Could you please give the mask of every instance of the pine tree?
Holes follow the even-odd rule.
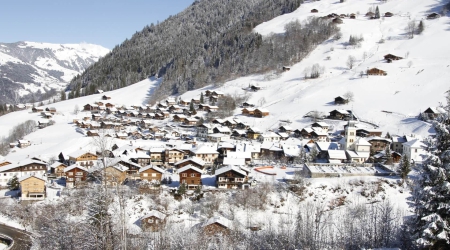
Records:
[[[406,180],[408,175],[411,170],[411,165],[409,160],[407,156],[404,154],[402,157],[400,164],[399,171],[399,173],[403,181],[405,181]]]
[[[389,132],[387,132],[385,138],[390,139],[391,139],[391,136]]]
[[[417,33],[420,34],[424,31],[424,25],[422,19],[419,23],[418,27],[417,28]]]
[[[190,105],[189,111],[191,112],[195,112],[195,110],[193,102],[191,102]]]
[[[200,101],[200,103],[204,104],[204,99],[203,92],[201,92]]]
[[[7,185],[9,190],[18,190],[20,186],[20,184],[17,176],[13,176],[8,182]]]
[[[178,194],[180,195],[184,195],[186,192],[186,186],[184,183],[180,185],[178,189]]]
[[[430,157],[424,162],[421,177],[418,181],[414,191],[415,209],[415,216],[412,223],[415,242],[420,248],[435,249],[450,249],[450,186],[449,182],[450,178],[450,124],[445,123],[448,119],[448,112],[433,123],[436,133],[436,149]],[[450,105],[450,91],[447,98],[448,105]],[[450,108],[447,106],[445,111],[450,112]]]
[[[375,12],[375,17],[373,18],[378,19],[380,18],[380,13],[379,8],[377,5]]]
[[[60,97],[61,101],[67,100],[66,99],[66,94],[64,90],[61,90],[60,95]]]

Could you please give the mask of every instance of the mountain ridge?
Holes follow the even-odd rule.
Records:
[[[68,83],[77,75],[81,73],[90,65],[109,52],[110,50],[98,45],[84,43],[78,44],[61,44],[43,43],[23,41],[12,43],[0,43],[0,90],[2,94],[0,98],[0,103],[8,103],[31,102],[40,100],[52,95],[58,90],[64,89]]]

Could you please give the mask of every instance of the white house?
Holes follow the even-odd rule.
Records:
[[[407,157],[409,161],[416,162],[422,162],[423,160],[423,156],[427,155],[426,154],[426,150],[425,149],[426,145],[422,143],[419,139],[416,139],[403,143],[403,152]]]
[[[258,138],[258,140],[264,143],[265,142],[279,142],[280,140],[280,135],[277,134],[273,132],[267,132],[263,134],[261,134]]]

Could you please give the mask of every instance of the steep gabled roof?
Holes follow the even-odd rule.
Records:
[[[216,176],[224,173],[230,171],[235,171],[235,172],[240,174],[244,176],[246,176],[246,173],[239,168],[240,167],[232,166],[226,166],[228,167],[223,167],[216,170],[215,173]]]
[[[202,173],[202,169],[201,171],[199,168],[192,166],[194,165],[188,164],[190,165],[186,165],[186,166],[179,169],[178,172],[179,173],[181,173],[187,170],[191,169],[197,172]]]
[[[21,182],[32,177],[36,178],[45,182],[46,180],[43,178],[39,176],[31,175],[26,175],[21,177],[17,180],[20,182]]]
[[[154,169],[156,171],[160,172],[162,175],[165,171],[164,170],[156,166],[150,165],[147,166],[139,169],[139,173],[143,172],[150,169]]]
[[[197,157],[193,157],[185,159],[184,159],[173,164],[175,165],[175,166],[183,163],[191,161],[201,166],[204,166],[206,163],[201,159]]]
[[[151,211],[141,218],[141,220],[152,217],[155,217],[161,220],[164,220],[166,217],[166,215],[161,212],[155,210],[151,210]]]

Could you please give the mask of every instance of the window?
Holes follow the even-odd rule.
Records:
[[[68,181],[73,181],[73,178],[68,178]]]
[[[353,142],[353,139],[350,139],[350,142]]]
[[[187,173],[182,173],[182,177],[187,177]]]
[[[156,173],[152,173],[152,177],[157,177],[157,174]]]
[[[196,174],[195,173],[191,173],[191,177],[196,177]]]
[[[350,132],[350,136],[353,136],[354,134],[354,132]]]
[[[143,177],[147,177],[148,175],[148,173],[143,173]]]
[[[148,218],[148,223],[153,223],[154,221],[151,217],[149,220]]]
[[[415,151],[416,154],[418,152],[416,148]]]
[[[69,172],[68,174],[69,176],[73,176],[73,172]]]
[[[83,172],[77,172],[76,175],[78,176],[82,176],[83,174]]]

